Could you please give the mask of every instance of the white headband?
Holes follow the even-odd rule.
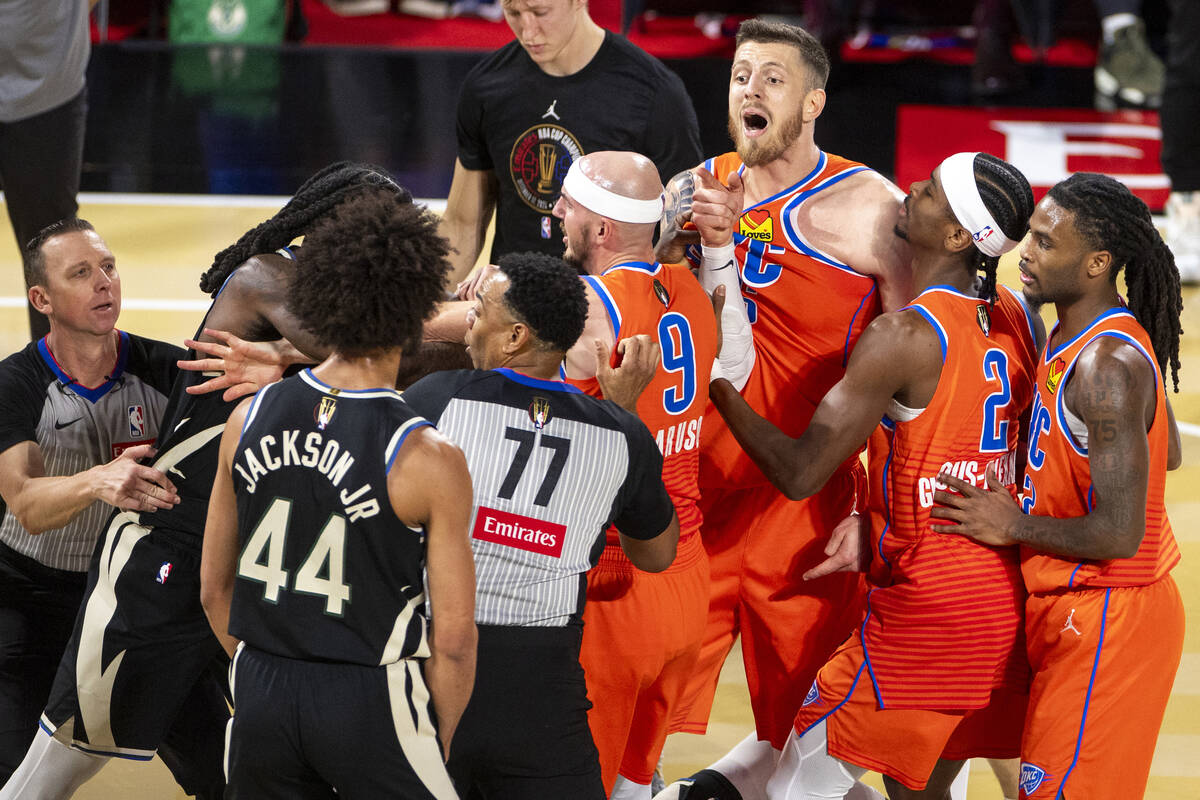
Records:
[[[593,212],[616,221],[635,223],[650,223],[660,221],[663,209],[663,199],[661,195],[653,200],[640,200],[623,196],[602,187],[595,183],[581,171],[579,159],[571,164],[562,186],[563,191],[570,195],[571,199]]]
[[[1015,247],[1018,242],[1007,237],[988,211],[980,195],[974,173],[974,160],[977,153],[965,152],[947,157],[940,165],[940,179],[943,191],[958,222],[971,234],[977,248],[987,256],[999,256]]]

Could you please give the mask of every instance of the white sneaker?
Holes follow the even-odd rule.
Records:
[[[1181,283],[1188,284],[1200,283],[1200,190],[1190,192],[1171,192],[1166,205],[1166,228],[1165,242],[1174,254],[1176,265],[1179,271]]]

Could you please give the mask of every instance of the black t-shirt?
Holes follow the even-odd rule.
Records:
[[[562,233],[550,214],[570,164],[581,155],[600,150],[627,150],[645,155],[655,163],[664,180],[702,161],[697,116],[680,78],[660,62],[620,36],[609,32],[595,57],[580,72],[567,76],[551,76],[542,71],[515,41],[488,56],[468,74],[459,99],[457,126],[458,157],[465,169],[494,171],[498,180],[497,225],[491,260],[513,251],[534,250],[557,256],[563,254]]]

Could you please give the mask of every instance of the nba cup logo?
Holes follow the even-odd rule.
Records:
[[[990,331],[990,316],[987,307],[981,304],[982,305],[977,306],[977,321],[980,328],[985,336],[989,335]]]
[[[331,421],[335,413],[337,405],[336,399],[329,397],[322,397],[318,405],[315,410],[314,417],[319,429],[324,430]]]
[[[536,429],[542,429],[550,421],[551,417],[550,402],[546,398],[540,397],[534,397],[528,411],[530,419]]]
[[[553,185],[554,169],[558,157],[555,145],[544,143],[539,145],[538,162],[539,179],[537,188],[540,193],[550,192]]]
[[[562,181],[571,164],[583,155],[583,150],[575,136],[563,127],[552,124],[539,124],[528,129],[515,140],[509,159],[509,174],[518,195],[527,206],[540,214],[549,215],[559,197]],[[548,239],[547,232],[543,227],[542,234]]]

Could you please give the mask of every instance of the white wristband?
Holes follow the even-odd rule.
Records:
[[[731,243],[722,247],[704,247],[699,274],[701,285],[710,294],[719,286],[725,286],[725,301],[721,316],[722,348],[718,356],[720,367],[718,377],[725,377],[739,391],[745,386],[755,361],[753,336],[745,304],[742,299],[735,245]]]

